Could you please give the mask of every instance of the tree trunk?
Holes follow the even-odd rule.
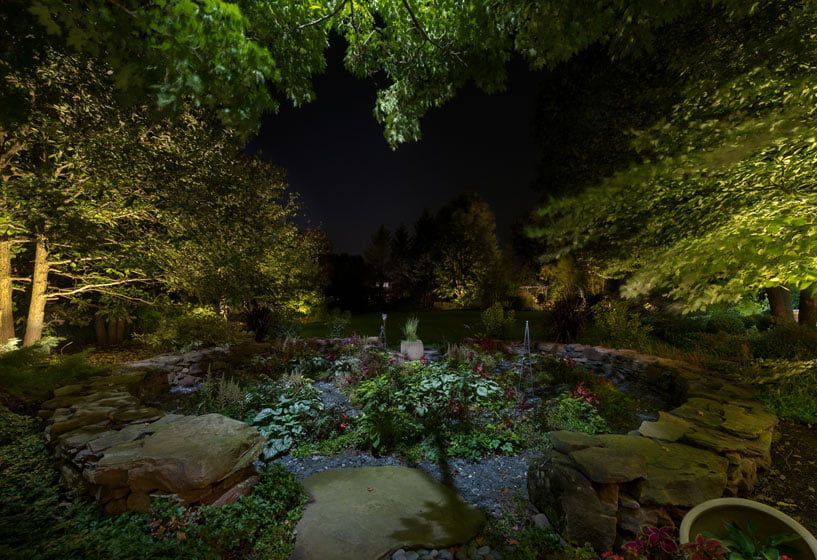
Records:
[[[817,328],[817,286],[813,286],[807,289],[801,290],[800,294],[799,313],[799,324],[813,328]]]
[[[791,291],[783,287],[774,287],[772,288],[767,288],[766,291],[769,302],[772,318],[779,323],[793,322],[794,318],[792,306],[792,302]]]
[[[109,342],[108,339],[108,331],[105,319],[102,315],[97,314],[95,317],[95,331],[97,343],[101,346],[107,346]]]
[[[11,247],[11,242],[3,239],[0,243],[0,345],[15,337],[13,311],[12,288]]]
[[[38,236],[36,241],[34,267],[32,282],[31,296],[23,341],[23,346],[31,346],[41,339],[44,326],[45,311],[49,269],[48,254],[45,244],[45,240],[42,236]]]
[[[108,343],[115,345],[121,344],[124,340],[126,321],[122,318],[116,318],[114,319],[110,319],[108,323]]]

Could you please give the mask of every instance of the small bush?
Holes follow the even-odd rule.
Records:
[[[750,338],[750,346],[754,357],[769,359],[806,360],[817,359],[817,329],[801,326],[795,323],[785,323],[776,326],[764,332],[755,335]]]
[[[620,300],[605,300],[600,302],[593,307],[594,320],[593,324],[599,343],[616,348],[624,348],[643,351],[649,349],[651,338],[651,327],[643,323],[640,315],[632,310],[628,304]]]
[[[572,385],[583,379],[586,375],[583,371],[579,369],[569,360],[552,356],[542,355],[536,358],[532,364],[533,368],[534,382],[535,386],[545,386],[569,384]]]
[[[584,400],[572,397],[569,393],[564,393],[550,401],[544,406],[543,419],[548,430],[559,430],[578,431],[590,434],[609,432],[609,426],[592,405]]]
[[[249,307],[245,313],[245,319],[247,326],[255,335],[255,340],[259,342],[270,339],[277,338],[286,339],[284,338],[297,336],[300,330],[300,326],[295,316],[292,312],[280,307],[272,307],[264,305],[254,304]]]
[[[744,318],[736,311],[728,310],[720,310],[712,313],[707,322],[706,331],[712,333],[724,333],[737,335],[742,334],[746,331],[746,326]]]
[[[351,323],[351,315],[350,311],[342,312],[340,310],[334,309],[327,317],[325,322],[327,335],[330,338],[341,338],[348,335],[349,327]]]
[[[175,350],[182,351],[196,348],[232,344],[238,341],[240,337],[240,331],[237,325],[226,320],[211,310],[203,308],[197,308],[187,313],[173,317],[162,317],[158,327],[154,332],[136,334],[134,338],[147,345],[159,351],[170,351]]]
[[[507,338],[513,328],[515,320],[515,314],[513,310],[505,311],[500,303],[496,302],[490,307],[483,311],[481,315],[482,334],[486,337],[490,338],[499,339]]]
[[[616,430],[625,430],[637,427],[636,402],[634,398],[616,387],[610,381],[603,381],[593,385],[592,390],[598,397],[597,411],[610,427]]]

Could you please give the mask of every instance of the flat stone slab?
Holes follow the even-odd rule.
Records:
[[[417,469],[389,466],[328,470],[311,476],[302,483],[312,498],[297,527],[297,540],[291,560],[378,560],[389,552],[401,548],[442,548],[467,542],[475,536],[484,522],[484,516],[479,510],[467,504],[454,491]]]
[[[592,447],[599,447],[603,445],[599,439],[591,435],[580,432],[563,431],[557,431],[549,432],[548,435],[555,450],[561,453],[568,454],[575,451]]]
[[[622,483],[646,477],[647,472],[647,463],[644,457],[627,449],[622,449],[598,447],[591,447],[574,452],[570,455],[584,475],[593,482],[601,484]]]

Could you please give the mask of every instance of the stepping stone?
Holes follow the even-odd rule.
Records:
[[[297,528],[297,540],[291,560],[377,560],[392,551],[402,548],[443,548],[468,542],[476,535],[484,522],[484,516],[479,510],[467,504],[454,491],[417,469],[389,466],[327,470],[307,478],[303,483],[312,498]]]

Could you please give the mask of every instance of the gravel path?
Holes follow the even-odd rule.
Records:
[[[352,405],[347,396],[334,384],[330,382],[318,381],[313,383],[313,386],[319,391],[321,400],[325,408],[338,408],[351,417],[356,417],[360,415],[360,410]]]
[[[460,459],[450,460],[448,471],[455,487],[465,500],[491,514],[498,515],[505,509],[505,505],[519,495],[527,499],[527,471],[530,460],[538,454],[530,451],[514,456],[500,456],[488,457],[474,463]],[[419,468],[439,480],[443,480],[439,466],[435,463],[424,461],[418,464],[412,464],[393,456],[375,457],[369,454],[346,451],[331,457],[318,456],[296,458],[289,455],[280,458],[275,461],[302,479],[318,472],[332,469],[390,465],[414,467]]]

